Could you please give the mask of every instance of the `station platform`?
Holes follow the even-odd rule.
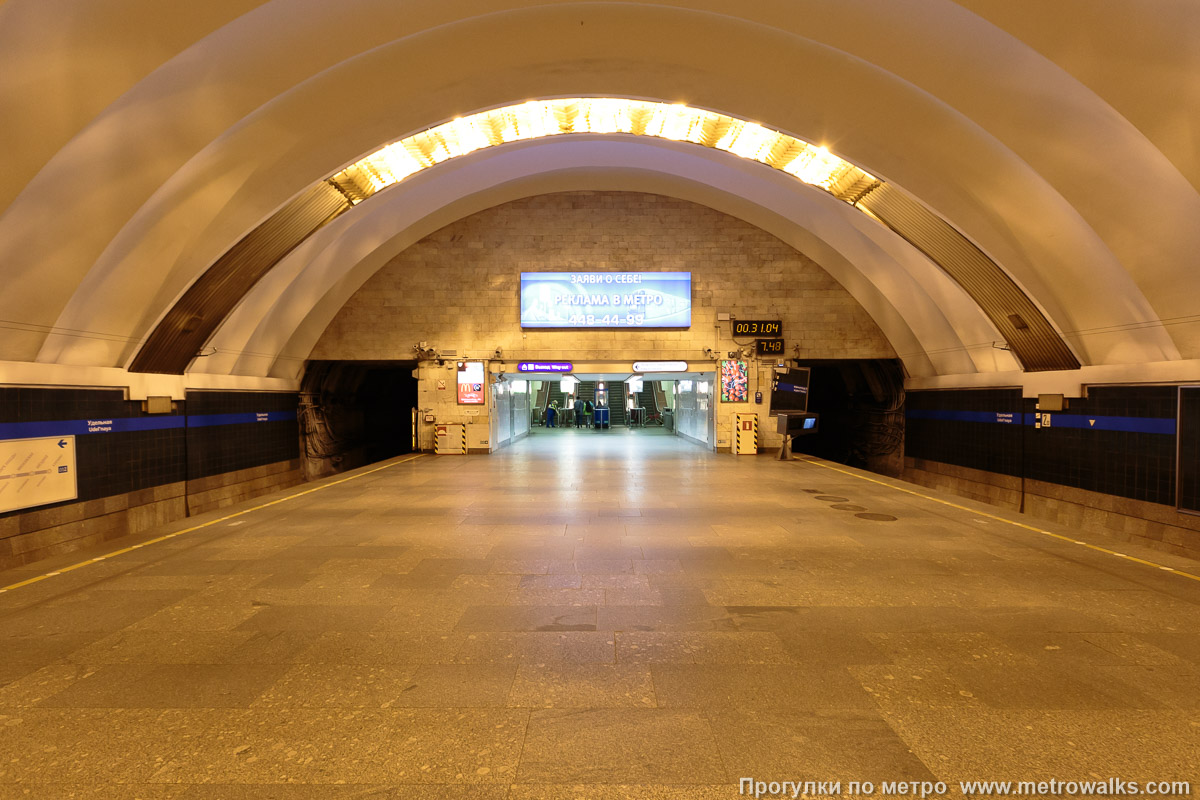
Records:
[[[0,576],[0,797],[169,798],[456,798],[524,800],[739,797],[739,780],[848,782],[1088,779],[1195,780],[1200,765],[1200,565],[823,461],[717,455],[674,436],[533,436],[490,456],[408,456]]]

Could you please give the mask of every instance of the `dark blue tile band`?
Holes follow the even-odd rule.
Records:
[[[1050,423],[1046,427],[1174,435],[1176,431],[1176,420],[1172,418],[1105,416],[1090,416],[1060,412],[1049,412]],[[909,409],[905,416],[912,419],[986,423],[1015,424],[1022,421],[1022,414],[1014,413]],[[1029,426],[1034,426],[1038,419],[1034,413],[1025,413],[1022,422]]]
[[[73,435],[78,436],[91,434],[204,427],[263,422],[287,421],[296,419],[296,411],[275,411],[269,412],[199,415],[190,416],[176,415],[153,417],[118,418],[17,423],[0,423],[0,440],[8,440]]]

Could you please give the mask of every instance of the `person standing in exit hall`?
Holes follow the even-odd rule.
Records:
[[[585,403],[583,399],[577,396],[573,404],[574,416],[574,426],[577,428],[582,428],[584,421],[585,407]]]
[[[557,408],[556,401],[552,401],[546,412],[546,427],[551,428],[555,428],[555,421],[557,414]]]

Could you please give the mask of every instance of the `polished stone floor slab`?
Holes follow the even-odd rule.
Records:
[[[583,710],[536,710],[531,713],[518,779],[519,783],[696,783],[709,784],[722,782],[726,777],[709,721],[701,712],[667,709],[587,709]]]
[[[816,464],[714,454],[670,436],[571,431],[537,434],[492,456],[419,458],[0,595],[0,798],[278,799],[375,797],[432,800],[705,800],[738,797],[738,781],[1069,779],[1116,775],[1129,779],[1200,781],[1200,583],[1005,523],[1006,514],[954,498],[953,506]],[[1,586],[103,555],[103,548],[3,573]],[[1121,544],[1120,551],[1195,572],[1199,567]],[[219,519],[227,510],[149,533],[130,542]]]

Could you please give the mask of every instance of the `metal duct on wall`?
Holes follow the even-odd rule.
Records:
[[[128,369],[132,372],[183,374],[206,342],[237,304],[270,269],[315,231],[352,207],[343,193],[329,183],[322,181],[308,189],[276,212],[238,242],[212,265],[184,294],[160,321],[134,358]]]
[[[922,252],[954,279],[980,307],[999,331],[1026,371],[1070,370],[1080,368],[1080,362],[1042,312],[1004,270],[954,228],[932,212],[891,185],[880,182],[857,199],[856,206],[868,212]]]

